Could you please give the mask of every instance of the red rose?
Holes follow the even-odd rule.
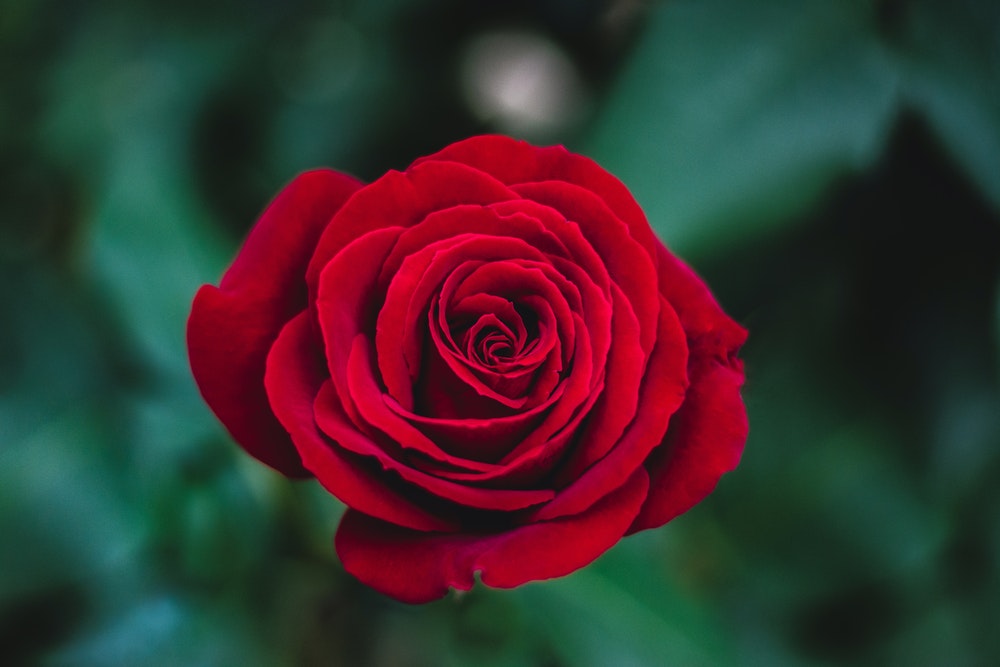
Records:
[[[256,225],[219,287],[203,286],[195,298],[187,330],[191,365],[204,398],[237,441],[252,455],[288,476],[314,476],[348,507],[334,539],[346,571],[399,601],[424,602],[473,585],[475,572],[489,586],[512,587],[528,581],[565,575],[591,562],[625,535],[663,524],[703,499],[740,458],[749,427],[739,392],[744,373],[736,354],[747,333],[722,312],[703,282],[660,243],[624,185],[590,160],[559,147],[539,148],[497,135],[465,140],[366,185],[332,170],[302,173],[276,197]]]

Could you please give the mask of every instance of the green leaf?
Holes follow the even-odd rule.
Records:
[[[783,223],[817,197],[838,175],[867,166],[877,157],[895,112],[896,77],[891,60],[875,36],[872,4],[845,0],[772,0],[753,4],[729,0],[680,0],[659,5],[650,13],[648,26],[584,149],[627,184],[666,243],[686,255],[715,247],[737,247],[752,235]]]
[[[567,577],[526,586],[516,592],[532,615],[533,623],[545,629],[553,642],[553,648],[566,664],[596,667],[606,665],[713,665],[727,662],[728,639],[704,612],[690,592],[682,590],[673,578],[677,572],[665,577],[663,555],[651,544],[661,536],[652,532],[625,539],[594,564]]]
[[[947,3],[925,1],[912,4],[907,13],[901,59],[904,75],[902,86],[904,100],[924,115],[950,152],[994,206],[1000,208],[1000,45],[1000,4],[986,0],[963,0]]]
[[[0,599],[28,595],[55,584],[86,582],[111,570],[123,574],[131,565],[144,540],[145,528],[140,510],[132,503],[116,473],[110,443],[114,442],[112,427],[91,404],[51,418],[48,423],[35,429],[22,439],[5,442],[0,454],[0,531],[4,536],[5,547],[0,551]]]
[[[218,281],[231,250],[214,228],[191,173],[190,136],[200,108],[235,49],[232,35],[213,37],[174,33],[166,23],[140,37],[128,29],[137,18],[115,20],[95,12],[83,19],[66,57],[52,73],[50,83],[57,100],[44,120],[46,149],[56,161],[73,167],[90,194],[88,254],[84,259],[135,359],[141,364],[142,391],[129,391],[121,420],[130,430],[133,481],[144,493],[156,493],[174,476],[177,460],[216,441],[221,430],[198,395],[186,361],[185,325],[194,293],[202,283]]]
[[[171,594],[160,594],[142,598],[109,614],[89,633],[49,656],[45,664],[67,666],[142,665],[148,667],[180,665],[261,665],[274,664],[273,659],[260,644],[258,637],[250,634],[237,609],[220,610],[197,604]]]
[[[94,14],[81,26],[71,52],[53,73],[50,81],[58,100],[44,121],[46,148],[58,161],[74,166],[92,195],[92,267],[153,368],[187,378],[184,327],[192,296],[200,284],[218,279],[230,250],[212,230],[211,220],[195,190],[188,153],[196,114],[234,48],[230,40],[174,34],[165,27],[141,38],[129,32],[126,25]]]

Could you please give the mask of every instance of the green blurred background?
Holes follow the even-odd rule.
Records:
[[[985,0],[739,0],[469,2],[464,0],[79,2],[0,0],[0,662],[6,665],[373,665],[387,666],[892,665],[1000,665],[1000,3]],[[593,565],[569,577],[505,592],[481,589],[422,607],[399,605],[359,585],[339,568],[331,543],[340,507],[314,483],[290,483],[242,455],[203,405],[189,376],[182,334],[191,297],[200,283],[217,281],[250,224],[276,191],[299,171],[326,164],[369,179],[464,136],[496,130],[542,143],[561,143],[595,158],[630,187],[662,238],[704,275],[728,311],[752,332],[745,351],[751,432],[742,464],[707,501],[663,529],[628,538]]]

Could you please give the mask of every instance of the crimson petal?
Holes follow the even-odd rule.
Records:
[[[659,290],[667,299],[675,310],[690,340],[706,337],[714,338],[721,351],[734,353],[743,344],[747,335],[746,331],[725,314],[705,284],[690,267],[668,251],[663,244],[657,241],[656,250],[659,260]]]
[[[530,581],[563,576],[588,564],[616,543],[631,522],[647,491],[649,478],[641,467],[617,490],[581,514],[556,520],[526,525],[498,534],[451,534],[429,533],[406,529],[349,509],[344,516],[335,537],[335,545],[345,569],[364,583],[381,592],[404,602],[423,603],[442,597],[451,589],[471,590],[477,572],[485,585],[500,588],[511,588]]]
[[[285,323],[306,306],[305,269],[316,243],[331,218],[362,184],[353,178],[331,170],[316,170],[299,175],[274,199],[250,233],[238,255],[218,287],[204,285],[195,296],[187,326],[187,339],[192,372],[205,400],[238,443],[254,457],[289,476],[308,476],[294,447],[269,406],[263,382],[268,350]]]
[[[651,478],[650,492],[640,514],[630,528],[629,533],[660,526],[694,506],[712,491],[723,474],[734,469],[739,462],[748,433],[748,421],[740,390],[744,377],[741,362],[735,358],[723,360],[713,357],[700,357],[688,366],[691,382],[684,403],[675,416],[664,444],[652,453],[646,462]]]
[[[654,344],[658,298],[657,285],[656,259],[651,257],[649,251],[629,235],[630,230],[618,219],[602,200],[593,193],[574,185],[559,181],[544,181],[511,187],[518,193],[556,209],[579,226],[585,237],[604,260],[609,274],[629,298],[640,324],[640,338],[643,352],[648,355]]]
[[[322,431],[347,448],[377,460],[383,469],[391,471],[407,482],[429,493],[461,506],[487,510],[514,511],[541,504],[551,499],[555,494],[547,490],[486,490],[454,482],[426,473],[391,455],[386,448],[359,430],[347,420],[332,390],[327,391],[325,384],[318,397],[315,412],[317,424]],[[397,436],[408,441],[406,445],[415,449],[421,444],[412,444],[424,436],[394,415],[384,409],[380,417],[386,417],[378,426],[391,430],[387,435],[391,438]],[[358,337],[352,356],[352,375],[358,373],[356,369],[368,355],[367,342],[363,337]]]
[[[359,458],[345,453],[319,431],[312,409],[313,399],[325,381],[322,358],[313,339],[312,326],[304,311],[283,328],[268,357],[265,384],[276,414],[291,435],[305,465],[330,492],[346,504],[385,520],[419,530],[452,531],[458,527],[414,505],[409,499],[394,491],[381,479],[360,463]]]
[[[451,144],[433,155],[417,160],[414,164],[433,161],[453,161],[468,165],[487,173],[507,185],[536,182],[546,180],[559,180],[576,185],[599,196],[615,214],[619,218],[628,225],[629,235],[646,248],[653,248],[656,240],[643,212],[623,183],[588,157],[569,152],[563,146],[539,147],[501,135],[487,135],[474,137]]]
[[[660,311],[659,335],[640,392],[635,418],[608,454],[577,477],[552,500],[532,514],[535,520],[549,520],[560,516],[581,512],[624,482],[635,468],[641,467],[649,455],[662,441],[670,423],[684,400],[688,380],[685,369],[688,364],[687,348],[677,342],[682,333],[677,317],[665,304]]]
[[[336,221],[327,228],[320,238],[306,274],[310,292],[314,297],[318,289],[320,275],[328,261],[356,238],[384,227],[411,227],[432,212],[469,204],[489,204],[517,198],[515,194],[493,178],[482,172],[457,163],[436,163],[410,167],[405,173],[391,171],[364,188],[338,212]]]

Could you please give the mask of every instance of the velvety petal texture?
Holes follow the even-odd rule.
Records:
[[[506,587],[567,574],[593,561],[626,534],[661,525],[701,501],[739,461],[749,428],[740,392],[744,375],[738,353],[747,333],[724,313],[700,278],[661,244],[626,187],[594,162],[560,147],[541,148],[498,135],[463,140],[366,185],[330,169],[307,172],[290,183],[264,212],[218,287],[206,285],[196,294],[187,328],[192,371],[207,403],[241,446],[258,459],[288,476],[313,476],[348,507],[334,542],[345,569],[370,586],[401,601],[422,603],[472,586],[477,575],[486,586]]]
[[[206,401],[233,436],[251,455],[289,476],[309,476],[286,432],[276,420],[264,390],[263,379],[267,354],[285,323],[306,306],[304,272],[314,252],[317,241],[335,213],[362,184],[352,177],[330,170],[317,170],[301,174],[282,190],[260,218],[218,287],[206,285],[197,292],[188,322],[187,335],[190,362],[196,382]]]

